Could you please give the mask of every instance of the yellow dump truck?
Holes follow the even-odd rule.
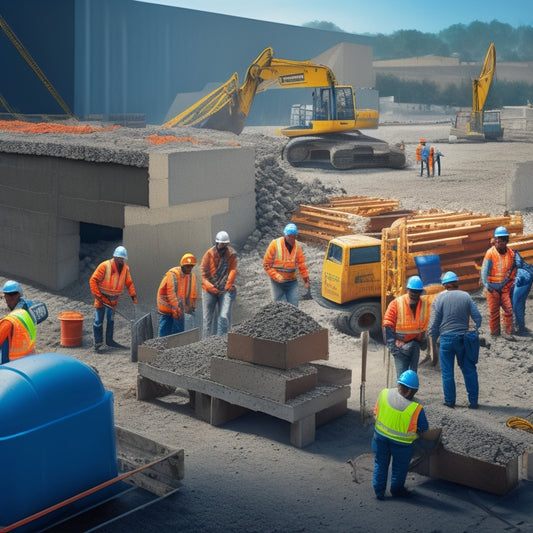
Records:
[[[394,298],[405,292],[405,285],[408,277],[418,272],[423,280],[426,294],[432,297],[442,290],[440,282],[441,270],[439,256],[435,254],[410,254],[407,250],[406,229],[405,225],[383,230],[382,239],[364,235],[348,235],[337,237],[329,241],[323,263],[321,295],[318,300],[320,304],[342,312],[336,317],[336,327],[346,333],[357,336],[367,329],[371,336],[378,340],[382,340],[382,316],[389,302]]]

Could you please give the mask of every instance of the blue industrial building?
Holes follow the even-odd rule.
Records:
[[[277,57],[296,60],[312,59],[342,42],[371,47],[371,37],[267,22],[129,0],[0,0],[0,14],[75,115],[82,119],[98,116],[142,114],[148,124],[161,124],[166,120],[177,95],[205,91],[206,86],[224,82],[237,71],[241,81],[248,66],[266,46],[272,46]],[[0,93],[11,110],[24,115],[62,114],[63,110],[4,33],[0,31],[0,69],[2,73]],[[302,103],[297,91],[270,91],[254,102],[248,124],[280,124],[288,122],[291,103]],[[356,87],[372,88],[367,80],[374,75],[365,68],[363,84],[355,83]]]

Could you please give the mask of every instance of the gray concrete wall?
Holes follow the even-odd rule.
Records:
[[[533,208],[533,173],[532,169],[533,165],[533,161],[519,164],[516,169],[514,180],[508,184],[506,192],[506,205],[508,210],[524,210]]]
[[[162,275],[187,251],[194,253],[200,261],[207,248],[212,245],[216,232],[223,228],[229,232],[233,242],[241,244],[255,226],[255,163],[253,148],[229,148],[190,152],[159,152],[151,154],[148,169],[115,164],[105,164],[59,158],[0,153],[0,220],[3,230],[0,234],[1,268],[3,273],[18,279],[27,279],[58,291],[79,278],[79,221],[123,229],[123,241],[128,250],[129,261],[140,298],[147,302],[155,301],[155,294]]]
[[[150,208],[126,206],[123,242],[128,249],[129,263],[140,300],[144,307],[155,306],[156,291],[163,275],[170,268],[176,265],[183,254],[191,251],[200,262],[206,250],[213,244],[216,233],[222,229],[227,230],[234,243],[241,244],[255,226],[255,162],[253,148],[229,148],[190,152],[158,153],[150,155]],[[198,279],[198,290],[200,295],[200,273],[199,264],[194,271]]]

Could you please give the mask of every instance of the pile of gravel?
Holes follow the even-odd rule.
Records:
[[[449,413],[449,408],[442,408],[448,411],[443,411],[439,407],[431,405],[426,411],[431,427],[442,427],[442,445],[448,451],[471,457],[494,464],[506,466],[509,462],[520,456],[526,451],[532,449],[533,443],[533,435],[522,430],[510,428],[500,423],[491,424],[485,420],[479,421],[473,413],[463,414],[457,410]]]
[[[227,353],[227,335],[222,336],[211,336],[198,342],[179,347],[166,349],[158,353],[150,365],[162,369],[182,375],[210,379],[210,371],[211,357],[215,356],[222,357],[226,357]],[[157,342],[148,341],[144,343],[153,347]],[[153,341],[162,341],[165,339],[153,339]]]
[[[286,342],[308,334],[318,332],[324,328],[311,317],[296,307],[288,303],[282,302],[274,302],[267,305],[249,319],[242,322],[233,329],[232,332],[248,336],[254,338],[280,342]]]

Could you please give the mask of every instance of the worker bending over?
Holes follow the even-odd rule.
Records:
[[[108,347],[125,348],[113,340],[114,330],[114,316],[115,310],[124,289],[126,287],[134,304],[137,304],[136,292],[128,265],[124,262],[128,259],[126,247],[119,246],[114,250],[113,258],[103,262],[96,268],[89,281],[91,292],[94,296],[95,318],[93,326],[95,352],[99,352],[103,346],[103,330],[104,316],[107,320],[105,340]]]
[[[30,314],[25,300],[22,298],[23,294],[22,288],[18,282],[10,280],[4,284],[3,291],[5,300],[10,313],[0,320],[0,342],[1,364],[34,353],[35,342],[36,338],[36,329],[34,321]]]
[[[174,267],[167,272],[163,278],[159,286],[157,300],[158,309],[161,314],[159,326],[159,338],[170,335],[183,332],[185,328],[185,313],[193,315],[195,311],[197,299],[196,284],[196,278],[192,271],[197,262],[196,257],[190,253],[185,253],[180,260],[180,266]]]
[[[271,279],[271,286],[272,296],[274,301],[286,301],[296,306],[299,304],[298,291],[297,269],[298,269],[307,289],[309,289],[310,284],[305,255],[300,245],[297,241],[298,229],[294,223],[288,223],[284,229],[284,234],[282,237],[272,240],[268,247],[264,256],[263,265],[264,269]]]
[[[373,486],[377,500],[383,500],[385,496],[389,466],[392,457],[390,492],[393,497],[408,498],[414,494],[404,487],[409,465],[413,454],[413,443],[418,438],[418,434],[427,430],[429,426],[423,406],[412,400],[419,388],[419,382],[417,374],[411,370],[407,370],[398,377],[397,388],[383,389],[380,394],[374,409],[374,414],[376,418],[372,449],[375,454],[373,477]]]
[[[479,341],[478,330],[481,325],[482,319],[481,315],[470,295],[458,288],[459,279],[454,272],[449,271],[443,275],[442,283],[446,290],[438,294],[434,300],[431,309],[431,322],[429,328],[430,336],[436,342],[440,336],[439,355],[444,396],[444,405],[453,409],[456,402],[456,389],[454,377],[455,357],[463,375],[469,399],[469,408],[477,409],[479,388],[476,366],[479,354]],[[475,329],[470,331],[470,319],[473,320]]]
[[[420,351],[427,348],[427,329],[429,321],[430,309],[426,296],[421,296],[424,289],[421,278],[417,276],[411,276],[406,285],[407,293],[393,300],[388,306],[381,325],[385,328],[386,343],[391,354],[394,358],[397,377],[407,370],[417,371]]]

